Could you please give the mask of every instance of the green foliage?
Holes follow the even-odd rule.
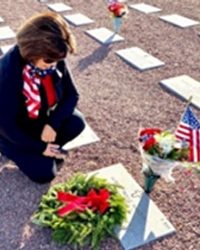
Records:
[[[38,225],[48,227],[52,229],[52,239],[61,244],[69,244],[73,245],[74,249],[87,245],[90,245],[94,250],[98,249],[101,240],[108,235],[113,237],[115,236],[114,231],[116,227],[121,225],[126,218],[127,210],[127,205],[123,196],[119,192],[120,186],[118,185],[108,183],[105,179],[94,176],[88,177],[82,174],[77,174],[65,183],[56,185],[50,188],[48,192],[42,198],[37,212],[32,216],[32,222]],[[57,213],[58,208],[62,205],[57,199],[57,192],[59,191],[68,192],[82,196],[86,195],[92,189],[98,190],[105,187],[110,193],[109,204],[109,208],[103,215],[98,212],[94,212],[89,208],[82,212],[77,213],[73,212],[61,218]]]

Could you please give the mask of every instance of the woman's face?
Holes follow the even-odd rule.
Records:
[[[46,61],[42,58],[41,58],[37,60],[33,63],[36,67],[37,67],[43,70],[44,70],[51,67],[56,66],[57,62],[52,62]]]

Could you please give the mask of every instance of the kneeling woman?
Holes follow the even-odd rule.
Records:
[[[17,34],[17,45],[0,59],[0,152],[15,162],[22,172],[35,182],[44,183],[51,181],[54,177],[54,173],[55,159],[60,157],[59,148],[67,142],[71,140],[81,133],[85,126],[83,118],[74,110],[77,104],[78,98],[78,94],[69,70],[64,61],[67,53],[75,51],[75,42],[72,34],[67,24],[59,14],[48,12],[31,17],[19,30]]]

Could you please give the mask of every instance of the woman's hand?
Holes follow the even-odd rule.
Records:
[[[59,159],[63,158],[63,156],[60,152],[59,150],[60,146],[56,144],[48,143],[46,148],[44,152],[43,153],[44,156],[50,157],[54,157]]]
[[[46,124],[43,129],[41,136],[41,140],[48,143],[53,142],[55,141],[57,134],[56,132],[50,125]]]

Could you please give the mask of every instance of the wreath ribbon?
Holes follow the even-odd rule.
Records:
[[[82,212],[86,210],[88,208],[92,209],[94,211],[99,211],[102,215],[109,207],[109,200],[110,194],[108,190],[106,189],[101,189],[97,192],[96,190],[92,189],[91,189],[86,196],[79,196],[66,192],[57,192],[57,200],[65,204],[63,206],[57,210],[58,215],[62,217],[72,212]]]

